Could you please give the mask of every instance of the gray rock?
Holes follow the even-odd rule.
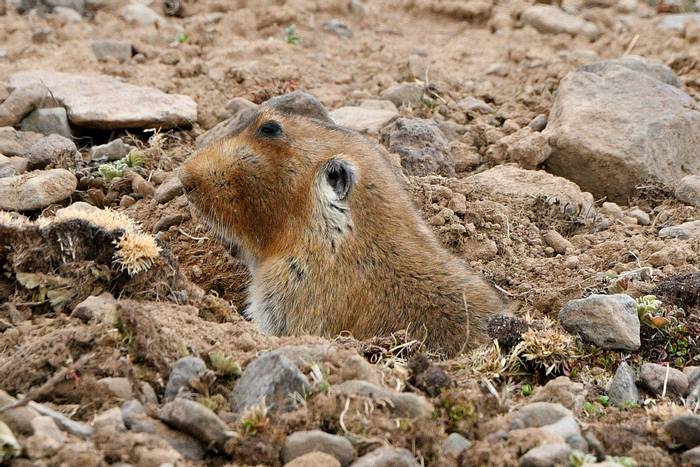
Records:
[[[604,349],[637,351],[640,346],[640,323],[637,312],[636,301],[626,294],[606,295],[593,294],[587,298],[569,301],[559,313],[558,319],[564,328],[571,333],[578,333],[586,340],[595,344]]]
[[[623,219],[624,215],[622,208],[618,204],[611,202],[604,202],[599,210],[600,214],[610,217],[614,219]]]
[[[382,93],[382,98],[391,102],[398,108],[404,106],[416,108],[423,105],[425,97],[425,86],[418,83],[402,83],[390,87]]]
[[[65,108],[61,107],[43,108],[35,110],[22,120],[19,128],[23,131],[30,131],[46,135],[51,135],[56,134],[68,138],[72,138],[72,133]]]
[[[21,174],[26,172],[28,168],[28,160],[24,158],[20,157],[7,157],[1,154],[0,155],[0,178],[13,176]]]
[[[48,165],[56,162],[61,159],[73,161],[78,151],[77,147],[73,141],[65,137],[58,134],[53,134],[42,138],[35,142],[28,150],[25,155],[28,161],[29,168],[34,169],[42,169]]]
[[[23,118],[41,105],[46,100],[50,98],[47,88],[40,83],[35,83],[24,86],[21,86],[15,89],[0,105],[0,127],[17,125]]]
[[[626,215],[635,219],[639,225],[649,225],[651,222],[650,215],[638,208],[636,208],[626,212]]]
[[[688,377],[682,372],[676,369],[653,363],[644,363],[641,368],[640,373],[640,383],[656,396],[661,396],[664,392],[664,385],[666,396],[684,396],[688,395],[689,385]]]
[[[568,251],[574,250],[575,248],[571,242],[565,238],[555,230],[548,230],[543,234],[543,238],[546,244],[552,248],[557,254],[564,254]]]
[[[681,80],[673,71],[670,67],[662,63],[647,63],[644,58],[636,56],[627,56],[622,58],[607,60],[603,60],[584,65],[578,70],[597,74],[603,74],[608,67],[621,66],[648,76],[675,87],[681,87]]]
[[[80,75],[44,70],[32,70],[15,73],[9,77],[9,88],[14,89],[25,84],[44,83],[56,99],[66,108],[70,123],[81,127],[107,129],[138,128],[170,128],[178,126],[188,126],[197,121],[197,104],[188,96],[166,94],[156,88],[139,86],[121,82],[113,77],[102,75]]]
[[[93,428],[98,432],[121,431],[125,431],[126,429],[122,415],[121,409],[118,407],[114,407],[95,416],[92,422]]]
[[[700,25],[700,13],[679,13],[677,14],[668,14],[660,15],[657,25],[660,29],[671,30],[682,32],[688,22]]]
[[[564,418],[573,418],[573,413],[568,409],[559,403],[539,402],[533,402],[522,407],[516,412],[512,414],[512,418],[521,421],[525,428],[534,427],[541,427],[553,424]]]
[[[390,101],[386,100],[374,99],[365,99],[360,102],[359,107],[364,109],[381,110],[393,111],[398,113],[398,109],[396,105]]]
[[[27,406],[41,415],[49,416],[65,431],[69,432],[69,433],[82,438],[88,438],[94,434],[94,429],[90,426],[83,423],[72,420],[61,413],[33,401],[30,401]]]
[[[71,9],[81,14],[85,11],[86,5],[86,0],[38,0],[37,3],[46,5],[48,8],[53,9],[54,12],[56,8],[64,8]]]
[[[575,382],[565,376],[560,376],[548,382],[545,386],[538,388],[530,398],[532,402],[547,402],[560,404],[570,410],[577,411],[582,407],[586,400],[587,392],[585,386],[581,383]]]
[[[659,237],[666,239],[687,239],[700,237],[700,220],[696,220],[677,225],[663,228],[659,232]]]
[[[296,409],[296,404],[291,394],[298,393],[303,395],[309,392],[311,387],[307,379],[289,359],[279,354],[268,352],[258,357],[246,367],[231,393],[229,398],[232,409],[237,412],[242,412],[248,408],[264,401],[270,410],[286,412]]]
[[[489,149],[486,154],[490,158],[492,162],[498,164],[508,162],[513,162],[517,163],[524,168],[533,169],[547,160],[552,151],[547,141],[547,139],[542,133],[534,131],[530,127],[525,127],[515,132],[500,139],[493,145]]]
[[[152,386],[148,383],[144,381],[140,381],[139,388],[143,397],[144,403],[158,405],[158,398]]]
[[[33,419],[40,416],[37,412],[26,406],[0,412],[0,421],[8,425],[13,432],[25,435],[29,435],[33,433],[33,427],[31,423]],[[18,401],[0,388],[0,407],[5,407],[16,403]]]
[[[457,106],[460,107],[463,111],[468,112],[493,113],[494,111],[493,107],[492,107],[483,101],[470,96],[468,96],[463,98],[457,102]]]
[[[553,150],[547,164],[549,171],[574,181],[585,190],[614,201],[624,201],[635,192],[637,186],[650,177],[672,186],[688,172],[700,172],[700,160],[697,156],[697,148],[700,141],[700,113],[696,110],[698,106],[692,98],[679,89],[650,76],[654,72],[643,73],[618,64],[606,64],[596,73],[579,70],[569,73],[560,83],[544,134]]]
[[[131,59],[133,50],[132,43],[124,41],[102,40],[98,41],[92,41],[91,46],[93,52],[98,61],[104,61],[115,60],[121,62],[125,62]]]
[[[134,148],[134,147],[123,142],[122,138],[118,138],[108,143],[91,147],[90,152],[91,160],[95,162],[103,162],[119,160],[129,154]]]
[[[179,398],[167,403],[159,409],[157,415],[159,419],[169,425],[194,437],[206,445],[213,445],[222,447],[230,435],[224,422],[212,411],[203,405],[193,401],[181,398]]]
[[[340,37],[347,38],[353,38],[353,33],[352,29],[349,25],[342,21],[337,19],[333,19],[322,23],[323,30],[334,34]]]
[[[301,456],[288,463],[284,464],[284,467],[341,467],[340,462],[333,456],[320,452],[312,452]]]
[[[407,175],[424,176],[437,173],[444,176],[455,177],[455,170],[449,143],[436,124],[432,120],[399,118],[390,125],[384,128],[381,133],[381,142],[387,147],[390,152],[399,154],[402,168]]]
[[[519,467],[553,467],[559,465],[567,465],[573,449],[567,443],[553,443],[536,447],[531,449],[519,459]]]
[[[528,125],[532,130],[540,132],[546,128],[548,121],[548,116],[541,114],[532,119]]]
[[[163,204],[168,202],[177,196],[183,194],[184,190],[181,182],[178,176],[174,174],[165,180],[156,190],[153,197],[160,203]]]
[[[128,377],[106,377],[98,380],[97,383],[105,387],[109,393],[116,397],[125,400],[130,400],[133,396],[133,392],[131,384]]]
[[[581,448],[581,444],[586,444],[581,435],[578,423],[573,415],[563,417],[553,423],[539,427],[543,432],[560,436],[573,448]]]
[[[413,393],[398,393],[368,382],[363,380],[349,380],[337,385],[332,389],[338,393],[371,398],[380,401],[387,401],[393,413],[397,416],[411,418],[431,417],[434,410],[433,405],[425,398]]]
[[[138,400],[131,400],[124,403],[121,409],[123,419],[127,428],[134,433],[147,433],[156,434],[165,441],[185,458],[191,460],[202,460],[207,453],[201,443],[194,438],[181,432],[174,430],[170,428],[162,422],[147,415],[144,407]]]
[[[33,432],[33,434],[47,437],[52,439],[61,445],[66,442],[66,436],[59,428],[53,419],[47,416],[37,416],[31,419],[31,425]]]
[[[168,230],[171,227],[176,226],[181,224],[190,218],[189,214],[182,214],[178,213],[176,214],[167,215],[159,220],[153,227],[152,231],[155,233]]]
[[[326,453],[335,457],[344,466],[349,465],[353,460],[355,456],[352,444],[349,440],[343,437],[330,434],[318,430],[296,432],[287,437],[281,452],[283,462],[289,462],[294,459],[308,453],[316,451]]]
[[[54,8],[53,14],[69,23],[75,24],[76,23],[80,23],[82,20],[82,15],[74,9],[66,7],[59,6]]]
[[[692,414],[686,414],[675,417],[665,424],[664,430],[668,435],[688,448],[694,448],[700,446],[700,416]]]
[[[51,204],[62,201],[72,195],[77,186],[77,178],[70,172],[63,169],[53,169],[45,171],[37,171],[11,177],[0,178],[0,209],[10,211],[27,211],[45,208]]]
[[[416,467],[420,466],[409,450],[403,448],[383,447],[374,450],[367,454],[359,458],[351,464],[351,467]]]
[[[31,436],[23,441],[23,448],[27,457],[33,460],[38,460],[44,458],[50,457],[57,453],[61,448],[62,444],[47,436],[43,435],[35,435],[37,434]]]
[[[0,127],[0,153],[6,156],[25,156],[30,147],[45,136],[32,132],[26,132],[18,131],[11,127]]]
[[[399,116],[398,110],[388,110],[370,109],[361,107],[349,106],[336,109],[330,113],[331,118],[339,125],[345,127],[364,133],[376,134],[385,126]]]
[[[690,449],[685,452],[681,455],[681,462],[685,465],[696,466],[700,466],[700,447],[695,447],[697,448]]]
[[[700,403],[700,367],[693,366],[684,368],[683,373],[688,377],[689,387],[687,400],[693,403]]]
[[[626,362],[622,362],[618,367],[613,378],[610,382],[606,390],[608,396],[611,403],[618,407],[622,407],[627,403],[632,402],[637,403],[639,399],[639,392],[635,383],[635,377],[633,371]]]
[[[472,443],[461,435],[457,433],[451,433],[446,439],[443,443],[441,450],[442,455],[445,456],[454,458],[458,459],[463,451],[467,450],[471,447]]]
[[[166,385],[164,396],[165,401],[174,399],[178,394],[182,388],[188,389],[191,380],[199,376],[207,370],[206,364],[199,358],[191,356],[178,359],[173,366]]]
[[[543,197],[553,201],[558,201],[562,211],[571,215],[582,213],[593,212],[594,199],[590,193],[584,192],[574,183],[564,178],[555,176],[544,171],[536,170],[527,170],[507,165],[500,165],[465,179],[468,183],[475,185],[479,188],[503,195],[521,198],[532,198]]]
[[[141,3],[130,3],[122,12],[122,18],[129,23],[133,23],[144,26],[156,25],[161,26],[165,25],[165,19],[147,6]]]
[[[596,39],[600,32],[594,24],[579,17],[566,13],[558,7],[553,5],[548,5],[536,4],[525,9],[521,15],[521,20],[524,24],[532,26],[541,33],[552,34],[566,33],[574,36],[578,35],[582,35],[590,39]]]
[[[675,190],[675,195],[677,199],[695,207],[700,207],[700,175],[687,175],[680,180]]]
[[[275,97],[265,102],[262,106],[268,108],[272,108],[282,113],[295,114],[300,115],[329,123],[334,123],[328,112],[323,105],[312,95],[299,90],[279,96]]]

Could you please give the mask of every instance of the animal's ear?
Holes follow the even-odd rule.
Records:
[[[325,192],[333,196],[334,200],[345,200],[350,194],[357,181],[357,169],[351,162],[339,157],[336,157],[324,163],[321,167],[319,175],[319,180]]]

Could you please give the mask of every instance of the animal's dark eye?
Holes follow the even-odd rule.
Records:
[[[264,122],[259,128],[258,133],[259,135],[267,138],[275,138],[281,136],[283,132],[281,125],[277,121],[272,120]]]

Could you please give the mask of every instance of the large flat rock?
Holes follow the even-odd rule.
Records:
[[[637,186],[651,178],[672,186],[689,173],[700,173],[700,108],[695,100],[678,88],[653,77],[654,72],[647,72],[612,63],[599,67],[587,67],[570,73],[562,80],[544,133],[553,151],[546,163],[549,171],[576,182],[581,188],[598,196],[607,196],[610,200],[624,202],[634,193]]]
[[[47,86],[53,96],[66,108],[70,122],[74,125],[82,127],[106,129],[133,128],[170,128],[178,126],[189,126],[197,120],[197,105],[189,96],[167,94],[153,87],[138,86],[122,82],[112,77],[101,75],[80,75],[44,70],[31,70],[15,73],[9,77],[9,88],[13,89],[32,83],[42,83]]]
[[[24,174],[0,179],[0,210],[13,211],[26,211],[40,209],[68,198],[75,190],[77,186],[77,179],[72,173],[64,169],[54,169],[50,170],[29,172]]]

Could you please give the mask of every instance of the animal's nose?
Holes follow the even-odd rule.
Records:
[[[188,193],[196,188],[196,181],[192,174],[187,169],[183,167],[178,171],[178,175],[184,191]]]

